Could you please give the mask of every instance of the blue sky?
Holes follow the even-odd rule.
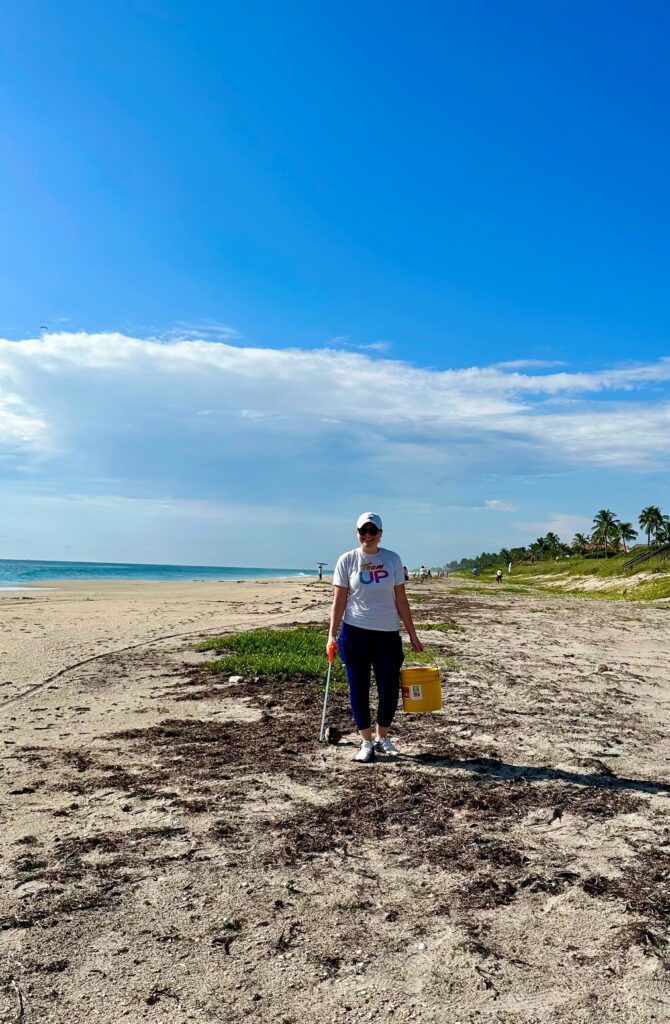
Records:
[[[670,444],[668,259],[670,154],[667,135],[669,8],[664,4],[380,4],[77,3],[9,2],[0,11],[0,210],[4,243],[0,250],[0,556],[119,559],[300,566],[335,556],[352,538],[351,523],[363,507],[382,512],[389,525],[384,539],[410,563],[436,563],[556,530],[567,539],[604,505],[633,520],[644,503],[670,504],[667,469]]]

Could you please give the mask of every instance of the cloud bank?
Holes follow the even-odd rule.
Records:
[[[223,325],[201,338],[189,326],[177,338],[62,332],[16,341],[0,340],[0,478],[3,482],[6,551],[48,557],[61,549],[93,557],[179,560],[234,564],[305,565],[308,542],[322,557],[327,536],[340,551],[352,508],[378,506],[403,537],[403,551],[429,562],[439,546],[443,559],[532,537],[544,527],[570,533],[602,502],[603,480],[626,479],[632,469],[652,481],[670,462],[670,359],[573,373],[530,362],[443,370],[419,368],[372,351],[353,351],[338,345],[316,350],[272,349],[236,344]],[[582,479],[602,481],[594,499],[573,483],[572,501],[564,488],[569,475]]]
[[[666,464],[670,451],[670,359],[590,372],[521,372],[512,365],[440,370],[422,369],[398,361],[342,350],[263,349],[192,337],[165,341],[114,334],[56,333],[21,341],[0,340],[0,449],[64,459],[85,457],[92,472],[96,444],[103,464],[118,462],[133,443],[161,451],[169,442],[174,460],[187,459],[195,443],[212,458],[272,450],[285,455],[289,439],[298,450],[313,449],[319,435],[327,446],[338,435],[355,449],[355,438],[366,435],[384,456],[395,448],[398,461],[421,459],[514,465],[531,456],[554,466],[598,465],[658,469]]]

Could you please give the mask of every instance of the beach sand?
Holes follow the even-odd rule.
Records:
[[[261,616],[264,623],[271,625],[289,620],[306,621],[318,607],[321,618],[323,604],[330,600],[330,589],[326,584],[306,586],[302,579],[264,581],[217,582],[73,581],[53,583],[48,581],[33,589],[0,591],[0,701],[21,693],[50,676],[85,659],[142,643],[166,635],[198,635],[251,627]]]
[[[399,716],[395,733],[403,757],[362,767],[352,762],[355,745],[343,691],[333,693],[330,718],[345,730],[339,747],[318,746],[321,693],[305,679],[231,683],[207,670],[208,657],[192,651],[194,636],[258,626],[326,621],[331,588],[314,582],[70,584],[61,591],[1,595],[3,736],[0,742],[0,1021],[111,1022],[259,1021],[303,1024],[317,1017],[445,1024],[665,1020],[670,1016],[670,613],[666,608],[523,594],[443,580],[409,585],[417,622],[450,626],[421,633],[444,670],[444,709],[438,716]]]

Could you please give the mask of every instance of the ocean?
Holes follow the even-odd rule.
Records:
[[[38,586],[45,581],[55,584],[59,581],[116,579],[137,580],[217,580],[224,581],[309,577],[317,575],[315,570],[286,568],[284,569],[253,567],[208,566],[119,563],[19,560],[0,559],[0,589],[24,588],[28,586]]]

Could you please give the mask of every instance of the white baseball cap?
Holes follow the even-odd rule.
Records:
[[[382,530],[382,521],[379,515],[372,513],[363,513],[358,517],[356,525],[357,529],[360,529],[364,524],[370,523],[376,526],[380,530]]]

